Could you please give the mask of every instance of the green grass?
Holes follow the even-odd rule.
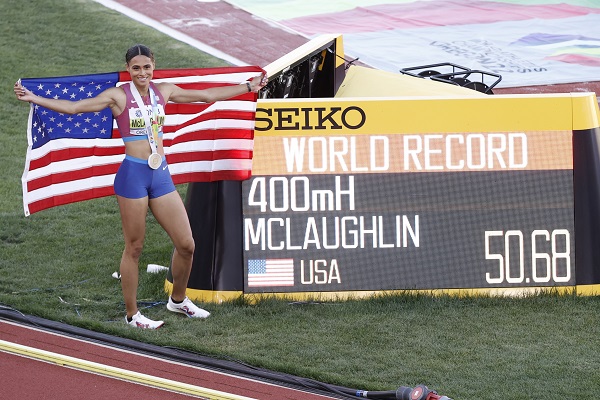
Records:
[[[23,216],[20,179],[25,161],[27,105],[15,100],[11,86],[20,77],[58,76],[123,70],[125,49],[140,41],[154,49],[158,68],[226,66],[225,62],[202,53],[91,1],[36,0],[19,2],[0,1],[0,51],[3,69],[0,79],[0,159],[3,170],[0,195],[0,303],[24,313],[158,345],[178,347],[213,356],[237,359],[257,366],[349,387],[373,390],[392,390],[402,385],[412,386],[423,383],[455,399],[566,399],[587,398],[600,391],[600,298],[545,293],[518,299],[478,297],[458,298],[405,294],[382,296],[368,300],[319,303],[298,303],[266,298],[253,305],[243,299],[219,304],[204,305],[213,315],[206,321],[189,320],[165,311],[164,274],[148,275],[143,270],[147,263],[169,264],[172,246],[164,233],[149,214],[146,244],[141,261],[139,301],[148,317],[165,319],[166,327],[156,332],[129,329],[123,322],[124,309],[119,282],[110,276],[118,267],[122,249],[122,237],[116,199],[104,198],[46,210],[28,217]]]

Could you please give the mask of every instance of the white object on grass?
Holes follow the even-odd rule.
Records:
[[[167,267],[155,264],[148,264],[147,269],[147,273],[158,273],[162,271],[166,271],[170,268]]]

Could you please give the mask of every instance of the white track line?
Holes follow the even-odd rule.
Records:
[[[256,400],[251,398],[237,395],[163,378],[141,373],[64,355],[35,348],[5,341],[0,339],[0,351],[2,351],[35,359],[88,372],[136,383],[180,393],[216,400]]]

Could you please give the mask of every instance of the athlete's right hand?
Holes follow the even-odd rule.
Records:
[[[34,95],[27,89],[21,84],[21,80],[19,79],[14,85],[14,92],[17,97],[17,99],[23,101],[27,101],[27,102],[31,101]]]

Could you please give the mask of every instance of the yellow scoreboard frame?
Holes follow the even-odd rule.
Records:
[[[238,270],[243,277],[243,289],[203,290],[188,288],[189,297],[205,301],[219,301],[241,296],[283,296],[296,299],[338,299],[409,290],[451,294],[482,293],[509,295],[533,292],[548,288],[594,295],[600,290],[600,127],[597,97],[592,93],[568,93],[547,95],[437,96],[361,98],[260,99],[257,106],[252,179],[243,182],[241,191],[243,244],[243,264]]]
[[[471,98],[294,99],[261,101],[257,112],[253,177],[243,184],[245,262],[270,261],[272,274],[265,265],[245,269],[245,293],[270,293],[279,295],[335,298],[401,290],[420,290],[449,293],[482,292],[507,294],[529,292],[551,287],[591,294],[598,290],[598,271],[585,261],[593,251],[580,248],[579,235],[590,236],[596,228],[581,225],[596,213],[597,205],[590,204],[587,211],[579,207],[597,186],[595,166],[578,164],[575,158],[593,152],[599,127],[595,94],[573,94]],[[292,260],[279,265],[276,260]]]

